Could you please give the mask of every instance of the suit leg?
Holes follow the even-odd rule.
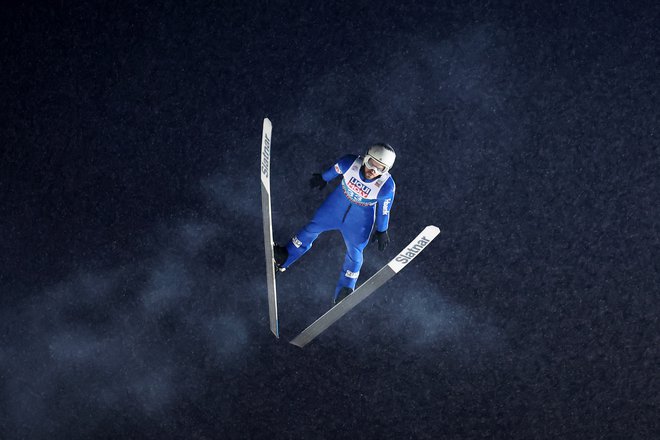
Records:
[[[284,268],[288,268],[311,248],[314,241],[320,233],[338,228],[336,216],[332,205],[325,203],[319,209],[312,220],[306,225],[288,242],[286,247],[288,254],[288,258],[282,266]]]
[[[345,258],[335,291],[334,298],[336,299],[341,288],[346,287],[355,289],[360,270],[363,263],[363,251],[368,243],[369,235],[371,228],[367,226],[346,233],[342,230],[347,250]]]

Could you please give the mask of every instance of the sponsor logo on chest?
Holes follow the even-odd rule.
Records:
[[[359,195],[364,198],[368,198],[371,191],[371,188],[365,183],[361,181],[355,177],[351,177],[347,183],[347,187]]]

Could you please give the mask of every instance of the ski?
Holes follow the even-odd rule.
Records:
[[[275,274],[273,243],[270,188],[270,166],[271,144],[272,122],[266,117],[263,122],[262,140],[261,147],[261,194],[265,253],[268,297],[270,328],[274,335],[279,339],[279,328]]]
[[[440,232],[439,228],[431,225],[426,227],[415,239],[392,260],[353,292],[310,325],[290,342],[292,344],[302,348],[324,331],[332,324],[343,316],[375,291],[413,260]]]

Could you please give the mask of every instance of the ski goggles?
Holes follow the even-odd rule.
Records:
[[[372,157],[371,156],[367,155],[363,163],[366,168],[370,170],[374,171],[380,174],[385,174],[383,173],[387,172],[387,167]]]

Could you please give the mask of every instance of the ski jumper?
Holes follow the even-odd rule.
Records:
[[[388,229],[389,216],[395,193],[395,183],[389,172],[367,181],[362,171],[363,157],[348,154],[322,174],[324,180],[329,181],[340,175],[343,175],[341,183],[326,199],[316,212],[312,220],[297,233],[287,245],[288,257],[282,267],[286,269],[311,248],[313,242],[320,233],[331,230],[339,230],[344,238],[347,250],[341,273],[334,294],[335,299],[343,286],[354,290],[363,261],[363,250],[367,244],[374,225],[377,231],[384,232]]]

